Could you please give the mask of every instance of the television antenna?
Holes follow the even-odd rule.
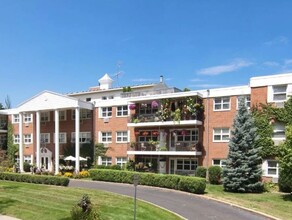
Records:
[[[112,76],[117,79],[115,81],[117,82],[117,86],[119,86],[119,77],[123,75],[123,73],[125,72],[121,71],[121,65],[123,64],[122,61],[118,61],[117,64],[117,72]]]

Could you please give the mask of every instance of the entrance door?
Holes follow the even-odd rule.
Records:
[[[175,174],[175,164],[176,160],[174,159],[170,159],[170,170],[169,168],[170,174]]]
[[[49,159],[48,157],[41,157],[41,165],[44,169],[49,170],[50,166]]]

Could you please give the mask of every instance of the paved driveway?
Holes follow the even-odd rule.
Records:
[[[143,186],[137,186],[137,198],[143,200],[147,201],[167,209],[178,214],[186,219],[191,220],[259,220],[270,219],[257,214],[229,205],[211,200],[207,199],[203,196],[199,196],[188,193],[172,190]],[[71,179],[68,187],[79,187],[86,188],[103,190],[116,193],[133,197],[134,195],[134,186],[127,184],[114,183],[95,181],[88,181]]]

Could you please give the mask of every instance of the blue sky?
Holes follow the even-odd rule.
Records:
[[[200,89],[241,85],[247,84],[250,77],[280,73],[292,72],[292,31],[291,27],[292,15],[292,1],[286,0],[241,0],[183,0],[86,0],[82,1],[68,0],[0,0],[0,102],[4,103],[8,94],[13,107],[44,90],[49,90],[61,93],[83,91],[98,84],[98,79],[106,73],[113,77],[120,69],[121,74],[117,77],[114,86],[134,85],[158,81],[160,75],[163,75],[168,85],[180,88]]]

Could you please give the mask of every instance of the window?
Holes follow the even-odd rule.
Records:
[[[276,122],[275,122],[273,126],[273,130],[272,139],[277,139],[284,140],[285,138],[285,125],[284,123]]]
[[[250,95],[246,95],[248,96],[241,96],[237,97],[237,110],[239,107],[239,102],[242,97],[244,100],[244,101],[246,108],[250,109],[248,108],[250,108],[250,102],[251,104],[250,99]]]
[[[25,134],[24,137],[24,144],[32,144],[32,134]]]
[[[64,111],[59,111],[59,120],[62,121],[66,121],[66,110],[62,110]]]
[[[126,131],[118,131],[120,132],[116,132],[116,142],[119,143],[124,143],[128,142],[128,132]]]
[[[80,132],[79,135],[79,142],[82,143],[90,143],[91,141],[91,132]],[[71,142],[73,142],[74,144],[75,140],[75,132],[72,132],[71,137]]]
[[[40,139],[41,143],[50,143],[50,133],[41,133],[40,135],[41,141]]]
[[[67,143],[67,134],[64,132],[60,133],[59,134],[59,143],[62,144]],[[54,135],[54,143],[55,141],[55,133]],[[75,138],[74,139],[75,141]]]
[[[0,135],[0,146],[5,144],[7,139],[7,138],[6,134],[2,135],[4,134]]]
[[[230,110],[230,97],[216,97],[218,98],[214,98],[214,109],[215,111],[224,110]]]
[[[278,86],[273,86],[273,101],[285,101],[287,96],[286,91],[287,93],[287,85],[276,85]]]
[[[198,129],[194,129],[196,130],[182,130],[176,131],[177,137],[177,141],[180,142],[198,142],[198,140],[199,134]]]
[[[31,156],[29,155],[27,156],[26,154],[24,157],[24,162],[26,162],[30,164],[32,164]]]
[[[81,109],[80,114],[80,118],[83,119],[91,119],[91,110],[85,109]]]
[[[4,129],[3,128],[5,129],[7,125],[7,116],[5,115],[0,115],[0,128]]]
[[[101,142],[104,143],[111,143],[112,141],[112,132],[101,132]]]
[[[19,144],[20,142],[20,135],[19,134],[15,134],[13,137],[14,144]]]
[[[91,119],[91,110],[85,109],[81,109],[80,112],[80,119]],[[75,113],[75,110],[72,110],[72,118],[74,121],[76,117]]]
[[[26,114],[28,113],[24,114],[24,118],[23,119],[24,123],[31,123],[32,121],[32,114]]]
[[[215,166],[225,167],[226,165],[226,160],[224,159],[213,159],[212,161],[212,165]]]
[[[156,114],[154,113],[158,112],[158,105],[156,106],[154,106],[150,103],[142,103],[141,105],[140,103],[139,113],[142,114]]]
[[[117,116],[128,116],[128,106],[118,106],[117,109]]]
[[[50,112],[41,112],[40,118],[41,116],[41,122],[46,122],[50,121]]]
[[[18,114],[14,114],[13,116],[12,123],[19,123],[20,119],[19,120],[19,115]]]
[[[112,158],[110,157],[102,157],[102,165],[111,166],[112,164]]]
[[[112,107],[102,107],[101,110],[101,117],[111,117],[112,115]]]
[[[143,130],[141,131],[140,131],[138,135],[139,135],[139,139],[138,137],[139,142],[147,142],[151,140],[154,141],[158,141],[158,136],[159,132],[157,131],[147,130]]]
[[[125,164],[127,163],[127,158],[125,157],[117,157],[116,160],[116,165],[118,165],[122,167],[126,165]]]
[[[228,142],[230,137],[230,133],[229,128],[214,128],[213,131],[213,142]]]
[[[177,170],[180,171],[195,171],[197,167],[198,161],[195,159],[177,159]]]
[[[266,162],[265,160],[263,164],[264,174],[265,176],[278,177],[279,173],[279,165],[277,161],[275,160],[266,160]]]
[[[91,98],[89,97],[87,98],[86,99],[87,102],[91,101]]]

